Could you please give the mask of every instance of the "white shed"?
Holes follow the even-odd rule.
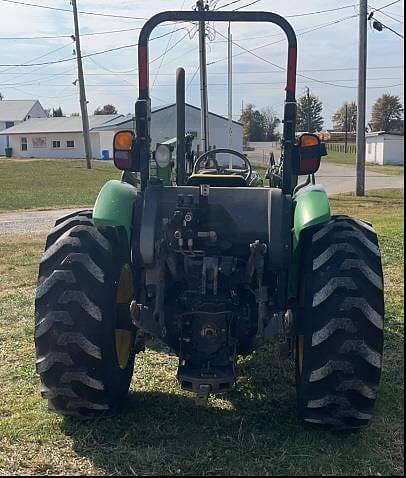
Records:
[[[240,122],[233,121],[231,131],[231,144],[230,137],[228,119],[214,113],[209,112],[209,137],[210,145],[219,148],[230,148],[242,152],[243,150],[243,126]],[[161,143],[176,137],[176,104],[169,105],[152,109],[151,118],[151,148],[154,149],[157,143]],[[112,154],[112,146],[114,133],[121,130],[135,130],[135,125],[134,118],[130,115],[124,117],[120,117],[96,128],[93,130],[101,133],[101,139],[102,149],[108,149],[111,158]],[[186,104],[185,118],[186,132],[190,132],[194,134],[193,149],[196,150],[197,146],[201,142],[200,125],[200,109],[190,104]]]
[[[366,133],[366,162],[382,165],[404,165],[404,135],[393,133],[382,132]]]
[[[28,120],[9,129],[5,132],[0,132],[0,136],[6,134],[8,135],[13,157],[34,158],[85,158],[85,149],[82,128],[82,120],[80,116],[73,116],[69,117],[36,118]],[[99,132],[95,132],[93,129],[118,117],[124,117],[121,115],[95,115],[89,116],[90,136],[93,158],[98,159],[102,158],[103,145],[101,143],[101,136]]]
[[[31,118],[42,118],[46,117],[46,113],[38,100],[0,100],[0,132],[1,132]],[[0,135],[0,156],[5,155],[5,150],[9,145],[9,140],[7,135]]]

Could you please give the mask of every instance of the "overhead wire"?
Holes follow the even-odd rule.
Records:
[[[233,11],[237,11],[248,7],[260,2],[260,1],[264,1],[262,0],[255,0],[250,3],[239,7],[238,7],[234,9],[233,10]]]
[[[353,18],[358,17],[358,15],[352,15],[347,17],[343,17],[334,21],[318,25],[311,28],[297,33],[297,36],[301,36],[327,27]],[[250,52],[254,51],[283,42],[287,39],[284,37],[280,40],[264,44],[257,47],[251,48]],[[224,61],[228,59],[228,57],[224,57],[218,60],[214,60],[208,64],[208,66]],[[233,55],[233,58],[243,55],[245,53],[238,53]],[[228,41],[227,37],[220,35],[224,38]],[[233,39],[233,43],[235,42]]]
[[[23,67],[42,66],[62,63],[70,61],[76,60],[76,58],[64,58],[66,59],[53,60],[53,61],[37,63],[32,63],[10,64],[0,64],[0,67]],[[109,49],[104,50],[82,55],[82,58],[86,58],[95,56],[111,52],[134,47],[138,46],[138,42],[133,44],[123,45],[118,47],[114,47]],[[151,41],[159,39],[171,34],[171,31],[156,37],[152,38]],[[175,31],[183,30],[186,27],[181,27]],[[151,61],[155,61],[161,57],[159,57]],[[188,31],[186,34],[182,39],[188,35]]]
[[[71,9],[62,8],[43,5],[15,0],[0,0],[1,1],[7,3],[15,4],[51,10],[56,11],[67,12],[72,13]],[[85,15],[99,16],[123,19],[128,19],[145,20],[149,19],[146,17],[138,17],[126,15],[106,14],[98,12],[92,12],[80,10],[79,9],[78,13]]]
[[[158,77],[158,74],[162,65],[164,59],[169,49],[170,44],[172,40],[174,32],[175,32],[176,25],[175,25],[169,37],[164,53],[161,58],[161,61],[159,65],[157,73],[154,77],[151,89],[151,92],[154,88]],[[183,0],[182,7],[181,5],[181,10],[183,10],[186,0]]]
[[[241,49],[262,61],[263,61],[285,72],[287,68],[272,62],[267,59],[262,57],[251,50],[248,49],[242,46],[238,43],[234,41],[231,42],[237,46],[237,47]],[[305,78],[314,81],[318,83],[341,88],[353,88],[345,85],[338,85],[334,83],[317,79],[309,76],[297,73],[297,76]],[[223,34],[218,31],[216,32],[222,37],[226,38]]]
[[[20,40],[37,40],[52,39],[67,38],[71,38],[73,34],[64,34],[62,35],[49,35],[25,37],[0,37],[0,40],[11,40],[15,41]],[[81,33],[80,37],[89,36],[103,35],[107,34],[120,33],[132,31],[137,31],[141,30],[141,27],[137,27],[135,28],[130,28],[126,29],[114,30],[99,32]]]

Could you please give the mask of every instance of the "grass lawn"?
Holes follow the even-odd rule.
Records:
[[[97,161],[92,161],[92,170],[87,170],[85,160],[17,160],[7,159],[0,161],[0,176],[1,180],[0,197],[0,210],[8,210],[42,208],[77,207],[88,206],[93,204],[101,187],[108,179],[120,179],[120,173],[111,162]]]
[[[164,348],[160,354],[155,346],[138,356],[128,406],[119,416],[94,422],[81,422],[48,413],[45,400],[40,398],[38,377],[35,372],[33,334],[33,302],[38,262],[43,249],[45,235],[41,234],[0,237],[0,475],[12,474],[145,475],[353,475],[403,475],[403,198],[399,190],[372,191],[362,200],[347,194],[333,200],[334,213],[347,213],[374,223],[379,235],[385,272],[386,300],[386,337],[383,376],[376,407],[376,414],[370,428],[359,433],[337,434],[317,431],[304,427],[296,418],[294,371],[293,364],[282,358],[276,349],[266,348],[239,362],[240,377],[236,390],[221,398],[211,398],[209,408],[198,408],[189,394],[180,390],[175,379],[177,359]]]
[[[327,157],[322,158],[322,162],[323,161],[334,164],[351,165],[356,165],[356,158],[354,154],[346,153],[333,152],[329,152]],[[389,166],[373,165],[367,163],[366,168],[369,171],[376,172],[389,175],[404,175],[404,166]]]

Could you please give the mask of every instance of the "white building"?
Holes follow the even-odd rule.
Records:
[[[13,157],[38,158],[85,158],[85,151],[81,116],[73,117],[59,117],[32,119],[8,129],[7,133]],[[93,158],[100,159],[113,156],[113,137],[116,132],[122,130],[135,130],[135,122],[132,115],[96,115],[89,117],[90,134]],[[233,121],[231,130],[231,145],[230,139],[228,119],[213,113],[209,113],[209,133],[210,145],[219,148],[230,148],[242,152],[243,138],[243,127],[241,123]],[[176,137],[176,104],[165,106],[152,110],[151,129],[152,149],[155,149],[157,143],[161,143]],[[193,147],[195,151],[200,141],[200,109],[191,105],[186,105],[186,132],[192,132],[195,136]],[[4,131],[0,133],[0,138],[6,133]]]
[[[42,118],[46,117],[46,113],[38,100],[0,100],[0,132],[1,132],[31,118]],[[9,147],[8,136],[6,135],[0,135],[0,156],[5,155],[5,149]]]
[[[230,139],[228,119],[214,113],[209,112],[209,142],[211,146],[219,148],[229,148],[242,152],[243,150],[243,126],[240,122],[233,121],[231,131],[231,143]],[[166,106],[154,108],[151,115],[151,148],[155,149],[157,143],[161,143],[176,137],[176,105],[172,104]],[[114,133],[121,130],[135,130],[135,125],[134,118],[130,115],[117,118],[93,130],[103,133],[101,139],[102,149],[109,150],[110,158],[112,155],[112,146]],[[193,149],[197,150],[197,145],[201,143],[200,109],[189,104],[186,104],[185,113],[185,118],[186,132],[194,133]]]
[[[80,116],[65,117],[35,118],[28,120],[0,133],[0,137],[6,134],[8,135],[13,157],[34,158],[85,158],[85,149],[82,128],[82,120]],[[93,129],[122,115],[97,115],[89,117],[90,136],[93,158],[102,159],[102,148],[101,139],[103,135],[98,132],[94,132]]]
[[[381,131],[383,132],[366,133],[366,162],[382,165],[404,165],[404,136],[399,134],[392,133],[388,133]]]

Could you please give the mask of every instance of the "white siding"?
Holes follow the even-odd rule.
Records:
[[[5,136],[0,135],[0,156],[6,155],[5,154],[5,149],[7,146],[7,137]],[[1,122],[0,120],[0,131],[4,130],[5,128],[5,122]]]
[[[151,137],[152,141],[151,148],[155,149],[156,143],[163,142],[176,136],[176,109],[173,105],[172,107],[153,112],[151,124]],[[209,133],[210,145],[219,148],[229,148],[228,120],[211,114],[209,116]],[[201,142],[200,127],[200,110],[186,106],[185,120],[186,126],[186,131],[194,132],[198,134],[193,143],[193,148],[196,149],[197,144]],[[232,149],[242,152],[242,146],[243,142],[242,133],[242,126],[233,122],[231,150]]]
[[[14,121],[12,125],[17,125],[27,118],[39,118],[46,117],[46,113],[40,103],[37,100],[27,114],[26,118],[22,119],[19,121]],[[8,147],[8,137],[6,136],[0,135],[0,156],[5,155],[5,148]],[[6,122],[0,122],[0,131],[6,129]],[[9,145],[12,147],[14,152],[14,147],[12,146],[12,142],[10,137]]]
[[[404,164],[404,136],[401,136],[389,134],[383,134],[379,135],[366,136],[366,162],[382,165],[400,165]]]
[[[113,131],[101,131],[99,132],[100,138],[100,151],[106,150],[109,151],[109,158],[112,159],[113,157],[113,140],[115,132]]]
[[[81,158],[85,158],[85,150],[83,136],[81,133],[54,133],[52,134],[30,134],[14,135],[10,136],[10,145],[13,149],[13,157],[34,158],[68,158],[72,159]],[[101,159],[100,139],[98,133],[90,133],[91,140],[92,154],[94,158]],[[46,142],[46,146],[42,148],[33,147],[33,139],[40,137],[45,138]],[[27,151],[21,151],[21,137],[27,138]],[[65,142],[74,140],[74,148],[68,148]],[[53,141],[60,141],[61,148],[53,148]]]
[[[5,148],[8,147],[9,147],[9,141],[7,136],[0,135],[0,156],[4,156],[5,154]],[[2,131],[6,129],[6,122],[0,122],[0,131]],[[15,121],[14,120],[13,125],[15,125],[22,122],[20,121]]]
[[[384,144],[383,165],[404,165],[404,137],[402,136],[386,135],[384,140]]]
[[[27,118],[42,118],[46,117],[46,113],[41,105],[37,100],[27,115]]]
[[[366,162],[371,163],[383,165],[383,136],[372,136],[370,137],[366,137]]]

